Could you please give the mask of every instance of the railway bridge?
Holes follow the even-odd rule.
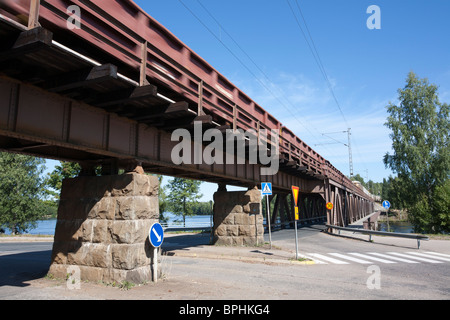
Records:
[[[294,221],[293,204],[288,201],[292,185],[300,188],[300,219],[308,219],[325,216],[329,224],[344,226],[373,212],[373,200],[336,168],[216,70],[169,31],[130,0],[1,0],[0,5],[0,150],[53,159],[77,162],[83,167],[80,177],[63,181],[50,273],[65,277],[68,267],[78,266],[84,280],[148,282],[152,255],[147,235],[151,224],[159,220],[158,197],[158,180],[146,172],[218,183],[218,190],[214,196],[214,233],[216,242],[232,245],[254,244],[263,237],[260,187],[262,182],[273,182],[275,209],[271,219],[288,223]],[[248,192],[227,192],[226,185],[247,187]],[[325,208],[327,201],[334,204],[332,211]],[[99,166],[102,172],[100,177],[94,173]]]

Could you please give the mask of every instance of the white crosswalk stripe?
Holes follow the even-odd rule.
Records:
[[[390,256],[386,254],[377,253],[373,252],[369,253],[369,254],[378,256],[392,260],[397,261],[403,262],[411,264],[415,264],[420,262],[416,261],[401,258],[397,257]]]
[[[330,262],[334,264],[349,264],[348,262],[344,262],[321,254],[308,254],[305,256],[309,257],[317,263],[321,264],[325,264],[328,262]]]
[[[372,262],[365,260],[360,259],[346,255],[338,253],[331,253],[329,254],[342,259],[351,261],[362,264],[372,264]]]
[[[367,255],[368,254],[354,253],[349,253],[349,254],[360,257],[374,261],[389,264],[393,264],[398,263],[393,261],[380,258]]]
[[[404,257],[411,259],[413,259],[426,262],[433,263],[443,263],[443,262],[435,260],[423,258],[415,256],[413,256],[409,254],[408,255],[396,252],[389,252],[389,254],[392,254],[397,256]]]
[[[436,255],[441,257],[450,258],[450,255],[440,253],[432,252],[427,252],[425,253],[429,254],[433,256],[437,256]]]
[[[421,256],[433,259],[441,260],[443,261],[450,262],[450,256],[445,257],[445,255],[441,254],[440,255],[436,255],[429,253],[422,253],[410,252],[411,254],[415,254]]]
[[[313,260],[318,264],[335,264],[344,265],[353,263],[362,264],[372,264],[376,263],[391,264],[396,264],[400,262],[411,264],[426,263],[438,264],[441,263],[450,262],[450,255],[431,252],[404,252],[406,253],[392,252],[383,253],[373,252],[362,253],[354,252],[348,253],[309,253],[305,255],[305,257]]]

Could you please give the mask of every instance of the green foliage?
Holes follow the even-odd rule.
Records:
[[[429,203],[429,197],[422,193],[417,197],[417,201],[409,208],[409,218],[411,222],[414,226],[416,232],[428,233],[432,233],[433,217],[431,213],[431,209]]]
[[[365,182],[363,177],[360,176],[360,174],[356,174],[356,175],[352,177],[353,182],[354,181],[358,181],[373,195],[381,196],[382,188],[383,183],[377,183],[370,180],[367,182]]]
[[[81,170],[81,166],[77,163],[67,162],[60,162],[60,165],[55,166],[54,172],[47,174],[49,175],[48,180],[48,185],[56,191],[51,193],[55,196],[58,197],[62,187],[62,183],[64,179],[73,178],[78,176]]]
[[[445,183],[435,188],[433,197],[432,206],[432,211],[436,216],[436,222],[435,226],[437,232],[450,232],[450,179],[447,179]]]
[[[418,201],[410,208],[410,216],[411,221],[415,226],[415,231],[425,233],[435,233],[450,232],[450,180],[447,180],[446,183],[435,188],[434,192],[431,198],[424,194],[421,194]]]
[[[166,187],[162,185],[163,180],[163,176],[161,175],[157,175],[159,183],[158,199],[159,201],[159,218],[160,222],[165,222],[168,220],[167,219],[164,215],[164,214],[167,210],[167,202]]]
[[[186,215],[193,215],[193,204],[198,202],[196,201],[202,197],[199,189],[202,182],[180,178],[174,178],[167,184],[167,191],[168,193],[166,198],[167,202],[167,209],[177,215],[182,215],[184,220],[185,220]]]
[[[212,215],[213,213],[212,205],[212,201],[208,202],[195,202],[191,204],[192,211],[193,215]]]
[[[382,190],[381,195],[382,201],[387,199],[390,201],[392,209],[397,209],[401,210],[407,208],[405,199],[407,195],[404,194],[403,190],[405,190],[404,181],[398,177],[394,178],[390,176],[387,180],[383,178]]]
[[[50,200],[43,200],[42,203],[44,209],[45,218],[57,218],[58,204],[56,201]]]
[[[408,76],[406,86],[398,91],[400,105],[390,104],[387,108],[389,115],[386,125],[392,132],[390,136],[392,138],[394,154],[386,154],[384,158],[384,164],[398,174],[397,180],[390,181],[397,184],[389,188],[399,193],[403,205],[410,209],[410,218],[417,230],[439,232],[443,231],[449,232],[450,228],[442,211],[449,212],[448,202],[441,198],[441,193],[446,191],[444,186],[448,183],[450,172],[450,150],[449,141],[450,123],[449,119],[450,109],[449,105],[440,103],[437,92],[438,86],[429,83],[427,79],[419,79],[412,71]],[[434,203],[437,198],[439,204]]]
[[[9,228],[13,234],[23,233],[28,229],[35,226],[37,220],[41,219],[46,213],[46,206],[43,200],[47,194],[46,189],[46,181],[41,176],[45,168],[43,159],[27,156],[8,153],[0,153],[0,228]]]

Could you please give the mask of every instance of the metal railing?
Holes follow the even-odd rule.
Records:
[[[221,119],[223,123],[233,124],[233,129],[254,130],[271,129],[280,130],[280,154],[299,168],[303,168],[320,179],[327,177],[343,185],[354,193],[366,198],[364,194],[352,184],[350,180],[330,163],[238,88],[162,25],[144,11],[131,0],[111,1],[106,7],[103,0],[72,0],[68,1],[52,0],[41,1],[37,0],[28,1],[2,0],[2,9],[19,21],[18,17],[29,16],[29,29],[42,25],[51,31],[55,31],[55,36],[60,37],[63,45],[81,46],[71,39],[82,39],[83,51],[90,51],[93,59],[99,61],[103,64],[111,62],[105,56],[113,56],[121,72],[135,78],[137,84],[144,85],[148,77],[155,86],[164,88],[170,96],[165,97],[176,100],[182,97],[191,102],[191,107],[198,103],[197,115],[213,115],[216,122]],[[68,4],[78,7],[83,14],[79,18],[82,22],[81,27],[67,28],[70,13],[67,9]],[[70,48],[77,51],[78,47]]]
[[[336,226],[327,224],[326,227],[330,230],[331,228],[331,232],[329,231],[327,232],[332,233],[332,229],[335,229],[339,231],[345,231],[357,233],[365,234],[369,235],[369,241],[372,241],[372,235],[386,236],[393,237],[412,239],[418,240],[417,241],[417,245],[419,250],[420,248],[420,242],[421,240],[428,241],[429,237],[427,236],[415,234],[399,233],[380,231],[368,230],[360,228],[353,228]]]
[[[212,224],[208,223],[194,223],[190,222],[186,225],[185,225],[177,223],[170,223],[172,224],[165,223],[161,223],[162,226],[164,230],[164,232],[174,232],[181,231],[179,232],[200,231],[211,231],[212,229]]]

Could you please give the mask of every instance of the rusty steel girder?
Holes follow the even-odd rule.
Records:
[[[355,187],[349,179],[281,123],[222,75],[163,26],[130,0],[108,0],[105,6],[105,0],[1,0],[0,5],[0,14],[21,24],[29,29],[41,26],[52,33],[52,39],[76,52],[80,52],[98,63],[99,70],[95,70],[96,74],[108,71],[107,78],[119,73],[133,80],[138,86],[145,87],[145,92],[139,92],[140,98],[147,92],[148,103],[162,103],[152,94],[157,92],[164,95],[167,99],[177,103],[187,102],[186,106],[175,106],[185,113],[209,118],[210,123],[246,130],[276,129],[280,134],[280,155],[286,169],[292,176],[307,175],[311,180],[328,181],[363,198],[368,198],[359,188]],[[77,6],[82,14],[80,28],[68,28],[67,22],[71,14],[67,9],[72,5]],[[133,121],[150,126],[147,115],[135,115],[132,110],[112,109]],[[83,100],[89,104],[107,109],[110,100]],[[71,70],[71,75],[80,76],[80,70]],[[66,86],[62,85],[51,90],[68,90]],[[108,65],[115,66],[117,70],[107,68]],[[52,79],[44,79],[47,86]],[[153,92],[152,85],[157,87],[157,91]],[[106,99],[110,93],[105,92]],[[91,78],[83,77],[84,81]],[[138,103],[134,108],[140,108]],[[120,141],[125,138],[117,137]]]

